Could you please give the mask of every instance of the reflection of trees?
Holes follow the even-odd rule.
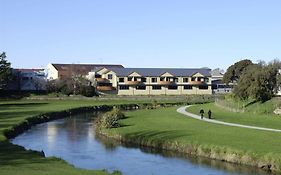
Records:
[[[118,141],[112,140],[109,139],[101,135],[97,134],[95,135],[95,139],[101,143],[102,143],[102,144],[107,151],[112,151],[116,150],[117,147],[121,145]]]
[[[68,139],[72,141],[78,141],[85,140],[85,137],[88,137],[88,131],[93,129],[89,126],[89,124],[92,120],[92,118],[96,115],[92,113],[83,113],[85,114],[73,115],[75,116],[70,116],[70,118],[66,118],[64,123],[62,127],[64,127],[66,131]]]
[[[142,146],[133,144],[123,143],[119,141],[112,140],[105,137],[104,136],[96,135],[96,139],[102,143],[107,150],[114,150],[119,146],[127,147],[128,148],[136,148],[140,149],[144,153],[160,155],[167,158],[179,158],[187,161],[193,164],[196,164],[205,167],[229,172],[234,173],[256,174],[257,175],[273,175],[269,172],[266,172],[260,169],[253,167],[246,166],[234,164],[208,158],[193,156],[188,154],[165,150]]]

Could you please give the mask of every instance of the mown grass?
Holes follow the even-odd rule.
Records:
[[[207,117],[207,114],[208,110],[212,110],[212,117],[217,120],[233,123],[243,124],[247,125],[263,127],[278,129],[281,129],[281,117],[277,115],[273,114],[273,112],[269,113],[255,113],[254,107],[259,108],[260,110],[264,108],[271,108],[272,104],[271,103],[261,104],[252,104],[255,106],[249,106],[247,110],[244,112],[232,112],[228,110],[218,106],[213,103],[207,103],[209,104],[196,105],[190,106],[192,107],[187,108],[187,111],[199,115],[199,112],[202,108],[205,112],[205,117]]]
[[[10,128],[23,120],[28,117],[34,116],[38,114],[54,111],[59,111],[67,109],[85,106],[97,105],[106,104],[110,104],[127,103],[122,101],[106,101],[104,102],[88,100],[40,100],[42,101],[34,100],[21,100],[17,101],[1,101],[0,104],[0,175],[23,174],[29,175],[48,174],[62,175],[66,174],[69,175],[80,174],[103,175],[110,174],[104,171],[94,170],[84,170],[75,168],[64,161],[56,158],[43,158],[40,154],[31,151],[27,151],[23,148],[19,146],[14,145],[8,142],[3,134],[3,131]]]
[[[127,113],[127,119],[121,120],[121,124],[125,127],[103,130],[107,135],[124,141],[129,142],[156,147],[205,156],[229,161],[257,166],[261,166],[261,164],[274,164],[274,169],[280,170],[281,148],[280,150],[281,140],[281,134],[278,133],[226,126],[204,122],[190,118],[176,112],[176,107],[168,108],[152,110],[141,110]]]
[[[69,97],[65,99],[44,99],[46,98],[30,100],[0,100],[0,175],[23,174],[33,175],[44,174],[56,174],[60,175],[67,174],[98,174],[100,175],[109,174],[103,171],[92,171],[77,169],[61,160],[54,158],[44,158],[35,152],[27,151],[23,148],[9,143],[3,133],[6,130],[30,117],[40,114],[49,112],[60,111],[72,108],[76,108],[85,106],[104,105],[123,104],[162,103],[185,102],[199,102],[210,98],[204,96],[202,97],[198,96],[194,98],[190,96],[182,98],[174,97],[170,97],[162,100],[158,98],[136,98],[117,97],[113,98],[72,98]]]

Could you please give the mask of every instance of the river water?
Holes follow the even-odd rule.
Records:
[[[135,147],[131,145],[122,145],[106,139],[101,139],[95,135],[93,124],[97,114],[82,114],[71,117],[37,125],[24,133],[11,140],[12,143],[23,146],[27,149],[30,149],[39,151],[43,150],[46,156],[53,156],[61,158],[65,160],[76,167],[88,169],[105,169],[111,172],[115,170],[119,170],[125,175],[266,175],[271,174],[259,169],[245,166],[240,166],[219,161],[202,158],[188,157],[180,154],[176,154],[171,152],[152,149]]]

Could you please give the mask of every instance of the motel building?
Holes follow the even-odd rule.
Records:
[[[94,77],[95,83],[98,91],[105,93],[121,95],[187,95],[196,94],[201,95],[208,94],[212,94],[212,87],[211,83],[212,81],[211,74],[211,70],[206,68],[198,69],[187,69],[165,68],[118,68],[114,67],[112,68],[101,68],[93,70],[88,73],[88,77]]]

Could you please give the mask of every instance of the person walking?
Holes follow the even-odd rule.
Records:
[[[202,108],[200,111],[201,119],[203,119],[204,114],[204,110]]]
[[[210,109],[208,112],[208,118],[211,119],[211,118],[212,113]]]

